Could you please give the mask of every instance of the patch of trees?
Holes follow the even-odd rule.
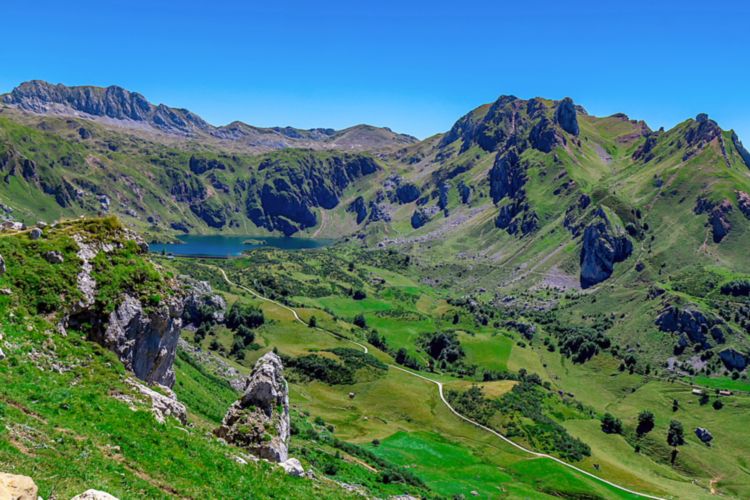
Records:
[[[230,328],[235,330],[242,326],[244,326],[250,329],[256,328],[264,324],[265,320],[263,313],[261,309],[253,305],[237,301],[231,307],[226,319],[226,325]]]
[[[519,383],[508,393],[498,400],[484,398],[481,388],[474,386],[464,392],[452,390],[446,390],[446,399],[460,413],[484,425],[489,425],[498,412],[506,423],[506,430],[509,435],[523,436],[541,451],[553,453],[570,460],[580,460],[591,453],[589,446],[572,436],[558,423],[547,414],[550,394],[544,388],[538,375],[523,373],[517,376]],[[534,423],[527,423],[530,419]]]
[[[421,347],[426,351],[428,355],[436,361],[443,368],[458,361],[466,355],[462,348],[455,332],[437,332],[424,335],[420,340]]]
[[[346,385],[355,383],[355,377],[354,370],[332,359],[314,354],[310,354],[299,357],[290,357],[282,356],[282,360],[285,366],[308,380],[317,380],[332,385],[346,384]]]
[[[446,390],[446,398],[454,409],[461,414],[484,425],[488,425],[490,418],[501,409],[499,400],[492,400],[485,398],[480,387],[474,385],[466,391]]]
[[[720,289],[722,294],[727,295],[731,295],[736,297],[741,296],[750,296],[750,280],[746,280],[735,280],[725,284]]]
[[[554,453],[565,459],[577,461],[591,454],[590,446],[569,434],[567,430],[545,413],[545,400],[549,395],[538,385],[526,377],[509,392],[500,399],[500,403],[503,413],[510,413],[515,412],[533,421],[533,425],[521,423],[515,425],[514,432],[524,435],[538,448],[545,452]]]
[[[356,371],[368,367],[384,371],[388,369],[387,365],[370,354],[354,349],[341,347],[323,351],[333,353],[339,358],[340,362],[336,360],[316,354],[310,354],[299,357],[293,357],[281,355],[284,365],[304,379],[309,380],[317,380],[331,385],[352,384],[356,382]]]

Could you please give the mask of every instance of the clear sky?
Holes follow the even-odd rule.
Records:
[[[348,1],[159,0],[33,1],[3,0],[0,6],[0,92],[9,91],[20,81],[39,79],[68,84],[118,85],[143,93],[150,101],[191,109],[216,125],[238,120],[261,126],[281,125],[341,128],[359,123],[387,126],[422,138],[447,129],[465,112],[502,94],[559,98],[570,96],[596,116],[624,112],[634,118],[645,119],[652,127],[669,126],[703,111],[750,143],[750,2],[732,0],[543,1],[402,0]]]

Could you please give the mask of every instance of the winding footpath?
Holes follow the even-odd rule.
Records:
[[[533,451],[522,446],[496,431],[462,415],[453,408],[445,398],[443,383],[397,365],[389,364],[390,367],[438,386],[440,399],[451,412],[461,419],[499,438],[508,444],[523,452],[538,458],[546,458],[597,481],[629,494],[655,500],[665,500],[664,498],[632,490],[612,482],[548,454]],[[299,316],[295,309],[272,299],[268,298],[249,288],[231,281],[222,268],[216,267],[220,272],[224,280],[231,286],[244,290],[259,299],[273,304],[286,310],[292,314],[295,321],[307,325]],[[368,348],[364,345],[316,326],[315,329],[334,336],[339,339],[346,340],[361,348],[365,353],[369,352]]]

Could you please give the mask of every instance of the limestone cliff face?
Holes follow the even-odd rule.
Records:
[[[89,339],[98,343],[115,353],[127,368],[143,381],[172,387],[175,379],[173,366],[182,323],[184,296],[180,294],[165,296],[158,305],[145,306],[135,293],[124,290],[118,298],[114,310],[107,312],[97,297],[98,287],[93,271],[93,260],[102,253],[108,255],[121,249],[127,240],[136,240],[142,253],[147,252],[147,246],[133,234],[123,230],[119,236],[104,241],[75,234],[74,238],[79,248],[77,254],[81,262],[77,284],[83,298],[72,307],[60,323],[59,328],[63,330],[69,326],[79,328],[87,333]]]
[[[288,458],[288,441],[290,436],[289,403],[287,383],[283,375],[283,366],[280,358],[274,352],[269,352],[259,359],[246,382],[243,396],[230,407],[224,418],[221,426],[214,433],[229,442],[246,449],[257,456],[275,462],[285,462]]]
[[[615,263],[623,261],[631,255],[633,248],[632,244],[619,220],[613,220],[617,215],[612,214],[600,207],[595,214],[594,220],[584,229],[583,243],[580,258],[581,266],[580,279],[582,288],[588,288],[609,278],[613,272]]]
[[[103,332],[95,331],[91,334],[92,339],[116,353],[127,369],[131,370],[138,378],[147,382],[172,387],[175,381],[173,366],[182,323],[182,298],[169,298],[164,304],[146,311],[138,299],[127,294],[116,310],[109,315],[106,328]]]

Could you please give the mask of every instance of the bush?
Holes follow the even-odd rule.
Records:
[[[667,435],[667,443],[671,446],[675,447],[679,446],[684,445],[684,431],[683,426],[680,421],[672,420],[670,423]]]
[[[713,405],[712,405],[715,410],[719,410],[723,408],[724,404],[723,403],[720,399],[716,399],[713,403]]]
[[[601,424],[601,428],[603,432],[610,434],[622,434],[622,424],[621,420],[615,417],[609,413],[605,413],[602,419]]]
[[[366,320],[363,314],[360,313],[355,316],[353,320],[353,324],[361,328],[366,328],[367,326]]]
[[[362,300],[366,298],[367,297],[366,293],[362,290],[357,290],[353,292],[352,298],[355,300]]]

